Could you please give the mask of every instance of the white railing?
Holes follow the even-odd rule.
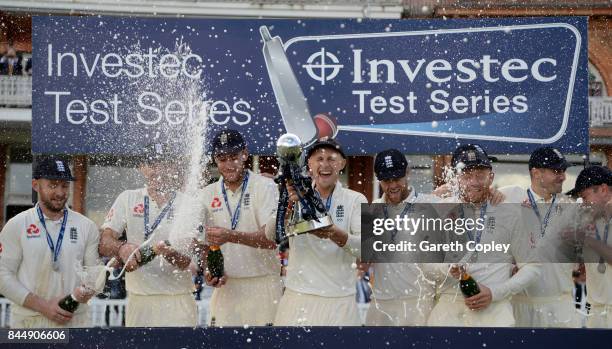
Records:
[[[122,327],[125,319],[125,307],[127,303],[125,299],[116,300],[102,299],[94,299],[89,302],[90,307],[89,312],[91,319],[92,327]],[[10,321],[10,310],[11,302],[5,298],[0,298],[0,328],[4,328],[9,327]],[[201,327],[206,326],[206,322],[209,308],[209,299],[204,299],[197,302],[197,326]]]
[[[612,97],[589,97],[589,111],[590,125],[593,127],[612,126]]]
[[[32,76],[0,76],[0,106],[30,107],[32,104]]]

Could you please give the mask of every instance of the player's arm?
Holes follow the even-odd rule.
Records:
[[[140,254],[138,250],[139,246],[128,242],[119,240],[119,233],[110,228],[105,228],[100,236],[99,249],[99,253],[101,256],[114,257],[126,265],[126,271],[130,272],[136,269],[141,258]],[[134,254],[130,259],[133,252]]]
[[[215,245],[220,246],[225,243],[229,242],[248,246],[256,248],[268,249],[272,249],[276,248],[276,244],[272,241],[268,240],[265,235],[265,225],[261,227],[261,228],[254,232],[242,232],[219,227],[206,227],[206,238],[209,245]]]
[[[191,258],[188,256],[179,252],[171,246],[167,245],[164,241],[161,241],[156,244],[155,253],[162,255],[164,259],[174,266],[182,270],[187,270],[191,262]]]
[[[534,249],[532,249],[524,243],[526,240],[524,235],[520,229],[520,223],[521,215],[517,212],[513,226],[513,230],[510,232],[512,237],[511,241],[510,250],[519,270],[507,280],[499,285],[490,285],[492,301],[500,300],[519,293],[541,277],[542,259],[545,253],[545,249],[549,247],[545,242],[547,240],[540,240]],[[521,258],[525,249],[530,249],[529,255],[525,258]]]
[[[103,230],[100,237],[99,244],[99,252],[100,256],[115,257],[121,262],[126,265],[126,271],[132,271],[136,269],[141,257],[138,250],[139,246],[135,244],[119,240],[121,233],[127,229],[127,220],[128,216],[127,203],[127,192],[123,192],[118,196],[106,217],[105,221],[102,226]]]
[[[64,324],[72,319],[73,313],[67,311],[59,307],[59,302],[65,296],[61,296],[50,300],[46,300],[38,296],[33,293],[28,293],[22,305],[27,308],[35,311],[41,314],[50,320],[60,324]]]
[[[44,299],[31,292],[21,283],[17,277],[17,271],[22,262],[22,249],[17,232],[21,231],[19,223],[15,220],[9,220],[0,234],[0,244],[2,247],[2,252],[0,255],[0,293],[13,302],[39,313],[51,320],[61,324],[68,322],[72,317],[72,313],[67,312],[60,308],[58,304],[60,298],[49,300]]]

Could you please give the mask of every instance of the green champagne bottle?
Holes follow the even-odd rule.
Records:
[[[207,267],[210,274],[212,278],[221,278],[224,274],[224,262],[223,255],[221,251],[219,246],[214,245],[210,247],[207,257]]]
[[[461,278],[459,283],[460,285],[461,292],[463,293],[464,297],[468,298],[478,294],[480,293],[480,289],[477,283],[471,275],[467,273],[462,273]]]
[[[79,304],[74,298],[74,297],[70,294],[60,300],[58,304],[60,308],[66,311],[73,313],[78,308]]]
[[[141,258],[139,263],[137,265],[142,266],[150,262],[157,256],[157,252],[155,246],[146,245],[146,246],[141,247],[139,250]],[[168,246],[170,246],[170,243],[167,239],[163,242]]]

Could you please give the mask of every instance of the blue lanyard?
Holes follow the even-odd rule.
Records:
[[[603,242],[606,243],[607,243],[609,232],[609,221],[608,221],[605,227],[604,234],[604,238]],[[596,238],[598,241],[602,241],[601,237],[598,230],[596,223],[595,225],[595,230]]]
[[[66,227],[68,214],[68,210],[64,208],[63,220],[61,226],[55,245],[47,229],[44,216],[42,210],[38,204],[37,209],[38,217],[45,231],[48,245],[52,253],[52,261],[55,267],[58,260],[62,245],[64,233]]]
[[[480,243],[481,240],[482,230],[479,230],[475,238],[474,237],[472,233],[472,230],[467,230],[467,232],[468,236],[471,241],[475,241],[476,243]],[[487,209],[488,203],[485,203],[480,209],[480,219],[484,219],[485,214]],[[462,219],[466,218],[465,217],[464,208],[463,210],[463,205],[464,204],[460,205],[460,214]]]
[[[331,207],[333,193],[333,189],[332,191],[328,197],[327,198],[325,204],[326,210],[328,213]],[[316,190],[315,189],[315,193],[320,200],[321,198],[320,193]]]
[[[227,194],[224,183],[224,179],[222,180],[221,185],[222,192],[224,199],[231,221],[231,230],[235,230],[239,221],[241,204],[246,190],[249,178],[249,173],[250,172],[246,171],[242,184],[241,195],[235,210],[233,214],[228,200]]]
[[[403,217],[407,215],[408,214],[413,212],[413,204],[418,194],[415,193],[415,195],[413,199],[409,202],[407,202],[399,216]],[[389,219],[388,209],[388,205],[384,203],[383,207],[383,211],[385,219]],[[391,234],[391,241],[395,243],[395,237],[398,233],[397,229],[394,229]]]
[[[148,195],[145,195],[144,200],[144,223],[145,233],[144,240],[146,241],[158,226],[163,219],[171,208],[174,200],[176,196],[176,192],[172,194],[170,199],[166,205],[162,210],[150,228],[149,223],[149,199]]]
[[[549,222],[550,216],[555,204],[556,198],[556,194],[554,194],[549,208],[544,218],[543,222],[534,197],[530,189],[527,189],[527,193],[530,204],[532,208],[540,223],[541,237],[545,236],[545,231],[547,226]]]

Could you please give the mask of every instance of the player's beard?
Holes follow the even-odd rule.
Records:
[[[391,193],[390,189],[386,194],[389,203],[396,205],[400,203],[408,197],[408,187],[407,185],[403,185],[399,188],[399,192]],[[396,189],[398,188],[393,188]]]
[[[224,181],[226,185],[233,186],[238,185],[243,182],[246,172],[244,168],[240,167],[235,169],[230,169],[224,170],[222,174]]]
[[[58,199],[54,200],[44,197],[41,196],[40,200],[44,207],[48,210],[55,213],[58,213],[63,211],[65,207],[68,198],[67,197],[63,199]]]

